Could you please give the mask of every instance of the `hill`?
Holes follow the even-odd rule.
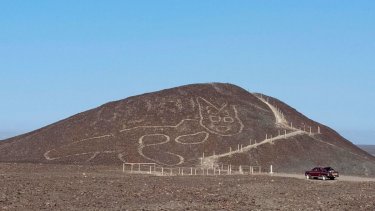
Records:
[[[309,119],[291,107],[276,99],[265,95],[252,93],[232,84],[214,83],[210,84],[193,84],[132,97],[122,100],[108,103],[94,109],[83,112],[35,131],[0,142],[0,162],[22,162],[76,164],[96,164],[117,165],[123,162],[152,162],[167,166],[214,165],[222,163],[237,165],[257,165],[266,166],[273,165],[275,171],[292,172],[301,172],[317,165],[329,165],[347,174],[368,175],[375,175],[375,158],[342,137],[332,129]]]
[[[358,147],[372,155],[375,156],[375,145],[358,145]]]

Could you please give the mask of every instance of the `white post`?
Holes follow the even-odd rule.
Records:
[[[190,173],[191,171],[190,175],[193,175],[193,168],[191,166],[191,170]]]
[[[310,125],[309,130],[310,136],[312,133],[311,126]]]
[[[320,127],[318,125],[318,134],[320,134]]]
[[[270,174],[273,174],[273,167],[274,166],[270,165]]]
[[[152,174],[152,166],[150,166],[149,171],[150,174]]]
[[[238,143],[237,151],[240,151],[240,145]]]
[[[163,176],[164,170],[164,169],[165,168],[161,167],[161,172]]]
[[[125,163],[123,163],[123,172],[125,172]]]

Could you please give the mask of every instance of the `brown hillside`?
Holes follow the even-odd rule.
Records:
[[[122,100],[108,103],[99,107],[79,114],[32,132],[0,142],[0,162],[25,162],[75,164],[102,164],[117,165],[123,162],[151,162],[169,166],[212,165],[222,163],[230,163],[234,165],[274,165],[275,171],[300,172],[317,165],[331,165],[343,173],[365,175],[375,175],[375,158],[358,148],[331,129],[309,119],[279,100],[263,95],[250,93],[239,87],[229,84],[214,83],[189,85],[136,96]]]

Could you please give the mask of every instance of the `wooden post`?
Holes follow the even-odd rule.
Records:
[[[193,175],[193,168],[191,167],[190,175]]]
[[[318,134],[320,134],[320,126],[318,126]]]
[[[164,169],[165,168],[161,167],[161,172],[163,176],[164,173]]]
[[[270,165],[270,174],[273,174],[273,167],[274,166]]]
[[[123,163],[123,172],[125,172],[125,163]]]
[[[152,174],[152,166],[150,165],[149,169],[149,173]]]
[[[310,125],[309,130],[310,136],[312,134],[312,130]]]

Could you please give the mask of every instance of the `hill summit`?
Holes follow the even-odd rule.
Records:
[[[375,158],[357,147],[330,128],[309,119],[291,107],[276,99],[262,94],[252,93],[232,84],[213,83],[209,84],[193,84],[141,95],[105,104],[97,108],[83,112],[35,131],[0,142],[0,162],[23,162],[77,164],[96,164],[117,165],[123,162],[150,162],[166,166],[189,166],[226,164],[241,165],[273,165],[275,171],[286,172],[301,172],[314,166],[331,166],[344,173],[360,175],[375,175]]]

